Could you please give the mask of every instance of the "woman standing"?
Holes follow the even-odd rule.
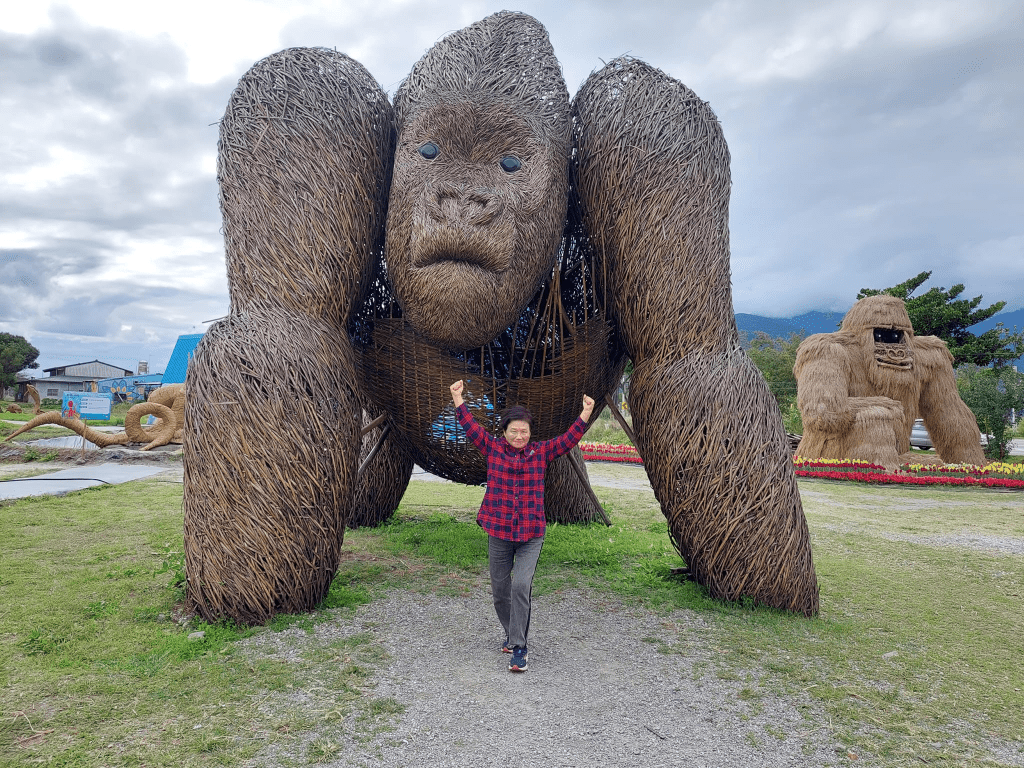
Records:
[[[566,433],[549,441],[531,442],[532,414],[523,406],[514,406],[505,411],[500,423],[503,438],[493,438],[473,418],[463,400],[464,383],[460,380],[449,386],[457,416],[469,439],[487,459],[487,488],[476,520],[487,533],[490,575],[495,610],[506,634],[501,650],[512,655],[508,669],[513,672],[525,672],[528,666],[527,639],[530,617],[532,582],[542,547],[546,527],[543,500],[545,471],[548,463],[570,451],[581,439],[594,407],[594,400],[584,394],[582,413]]]

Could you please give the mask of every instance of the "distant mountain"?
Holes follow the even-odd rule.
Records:
[[[751,314],[739,313],[735,315],[738,329],[750,337],[754,336],[758,332],[762,332],[774,337],[787,337],[794,332],[804,336],[820,333],[829,333],[837,330],[845,313],[812,311],[790,318],[770,318]]]
[[[1024,330],[1024,308],[1009,312],[1001,312],[971,328],[972,332],[983,332],[995,327],[1000,321],[1006,329],[1013,332],[1015,325],[1018,331]]]
[[[792,322],[808,335],[819,333],[830,333],[838,330],[844,316],[846,312],[824,312],[812,311],[792,318]]]
[[[794,332],[804,335],[811,335],[817,333],[828,333],[837,331],[845,313],[812,311],[790,318],[770,318],[742,313],[736,315],[737,323],[741,330],[745,330],[749,332],[761,331],[773,336],[788,335]]]
[[[774,337],[788,337],[792,332],[799,332],[792,320],[787,318],[772,318],[742,313],[736,313],[735,318],[739,331],[753,337],[757,332],[762,332]]]

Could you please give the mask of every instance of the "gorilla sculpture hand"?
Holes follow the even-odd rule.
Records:
[[[583,394],[610,394],[628,357],[635,363],[630,398],[637,443],[676,545],[694,577],[718,597],[759,601],[808,614],[817,611],[817,588],[804,519],[780,416],[762,379],[740,349],[732,312],[728,252],[729,155],[719,124],[708,106],[681,83],[638,60],[616,59],[589,77],[571,103],[544,28],[528,15],[502,12],[445,37],[424,55],[395,94],[394,107],[363,67],[343,54],[321,49],[290,49],[259,62],[240,80],[221,125],[219,176],[232,305],[230,316],[207,331],[190,368],[185,460],[185,525],[189,600],[203,616],[263,622],[275,612],[310,609],[325,595],[338,564],[346,521],[390,515],[406,487],[413,462],[462,483],[483,483],[486,466],[458,427],[447,386],[464,379],[464,396],[478,421],[488,424],[505,404],[522,403],[536,416],[538,440],[562,433],[576,417]],[[549,466],[545,508],[566,512],[588,503],[569,455]],[[359,475],[360,427],[382,414],[383,448]]]

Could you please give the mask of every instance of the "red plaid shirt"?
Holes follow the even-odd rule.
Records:
[[[541,442],[530,442],[523,450],[517,450],[504,438],[491,437],[473,418],[464,402],[456,411],[459,422],[466,432],[468,439],[485,455],[487,462],[487,488],[476,520],[488,534],[507,541],[522,542],[544,535],[546,526],[543,501],[545,472],[548,463],[570,451],[582,438],[586,424],[581,418],[577,419],[566,433],[556,438]]]

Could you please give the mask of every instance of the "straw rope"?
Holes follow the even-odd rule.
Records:
[[[37,415],[41,413],[41,401],[39,393],[36,387],[29,383],[26,387],[26,392],[28,396],[33,402],[34,406],[33,413]]]
[[[6,442],[23,433],[39,426],[48,424],[61,426],[73,431],[101,448],[117,445],[124,445],[130,441],[126,432],[113,433],[101,432],[86,425],[81,419],[63,417],[59,411],[42,412],[4,439]]]
[[[99,448],[136,443],[146,444],[140,450],[146,451],[170,443],[181,443],[185,396],[185,389],[183,383],[161,387],[153,391],[146,402],[133,405],[125,415],[123,432],[115,433],[102,432],[89,427],[80,419],[65,418],[57,411],[40,413],[5,439],[10,440],[23,433],[43,424],[57,424],[73,431],[93,443]],[[147,415],[154,415],[159,419],[154,425],[143,427],[140,420]]]

